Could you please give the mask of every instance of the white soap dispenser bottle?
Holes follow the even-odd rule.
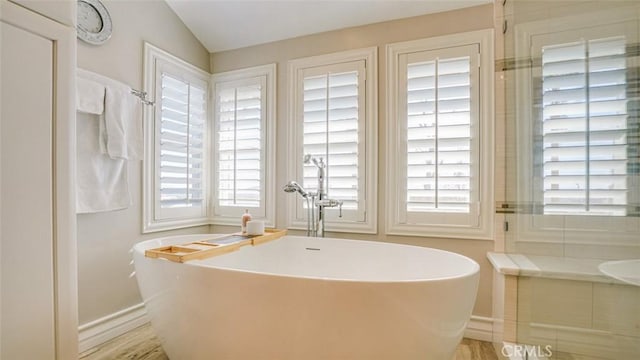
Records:
[[[241,222],[241,230],[243,234],[246,234],[247,232],[247,222],[250,221],[251,221],[252,217],[248,209],[245,209],[245,213],[242,215]]]

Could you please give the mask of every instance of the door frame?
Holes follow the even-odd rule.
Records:
[[[6,0],[0,0],[0,21],[24,30],[53,42],[54,75],[52,124],[53,184],[53,247],[54,311],[55,359],[78,359],[78,316],[77,293],[77,255],[75,199],[75,80],[76,58],[76,33],[74,28],[64,25]]]

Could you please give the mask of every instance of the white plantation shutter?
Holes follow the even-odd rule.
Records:
[[[214,190],[212,205],[214,223],[222,225],[237,225],[244,211],[248,209],[254,219],[264,221],[267,226],[275,226],[275,89],[276,65],[270,64],[214,74],[212,78],[213,86],[214,121],[212,150],[213,158],[212,186]]]
[[[143,179],[143,233],[207,224],[208,219],[208,179],[209,105],[209,74],[190,64],[145,42],[144,47],[144,88],[152,97],[155,106],[145,107]]]
[[[628,190],[627,185],[628,153],[627,133],[628,129],[626,43],[624,36],[602,38],[541,47],[541,91],[542,175],[544,214],[583,214],[621,216],[626,216]]]
[[[158,158],[159,164],[157,177],[158,185],[158,199],[161,214],[164,209],[189,208],[204,208],[205,192],[203,174],[203,156],[205,151],[206,107],[207,98],[206,85],[192,83],[171,74],[163,72],[160,79],[161,94],[158,104],[160,111],[160,117],[157,141]]]
[[[479,152],[478,121],[479,115],[478,46],[470,45],[448,49],[427,51],[399,55],[400,72],[398,85],[399,123],[407,139],[400,147],[404,153],[400,187],[405,197],[400,206],[401,220],[410,223],[461,224],[477,224],[479,215]]]
[[[217,199],[219,207],[259,208],[264,202],[265,189],[264,184],[263,153],[265,149],[263,132],[264,112],[264,99],[263,95],[264,77],[246,81],[226,83],[216,87],[216,125],[217,189],[218,194]]]
[[[325,189],[329,198],[343,201],[343,218],[360,222],[364,217],[364,200],[363,196],[365,184],[364,161],[365,157],[364,150],[365,106],[364,83],[365,61],[354,61],[345,63],[308,69],[303,70],[302,85],[302,107],[303,153],[325,160],[326,166],[325,174],[326,178]],[[304,164],[303,169],[303,187],[308,191],[317,191],[317,167],[312,164]],[[327,209],[328,212],[337,212],[337,209]]]
[[[289,114],[287,179],[299,182],[308,192],[317,193],[318,181],[317,177],[318,169],[314,164],[303,164],[304,156],[308,154],[323,160],[326,164],[324,188],[328,198],[342,201],[342,218],[337,207],[325,208],[326,231],[368,233],[377,233],[377,185],[377,46],[290,60],[287,67],[290,88],[288,106]],[[303,229],[307,227],[308,212],[306,200],[292,194],[288,197],[288,227],[294,229]]]
[[[435,210],[457,212],[468,212],[471,199],[470,177],[471,173],[471,143],[470,57],[442,59],[408,65],[407,74],[407,157],[407,211],[428,211]]]
[[[387,194],[387,234],[455,238],[493,239],[494,108],[493,103],[493,32],[488,29],[396,43],[387,46],[388,87],[387,98],[388,113]]]

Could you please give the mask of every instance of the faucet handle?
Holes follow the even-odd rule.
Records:
[[[339,208],[339,217],[342,218],[342,210],[343,202],[342,200],[330,199],[324,199],[322,200],[318,200],[315,204],[316,206],[327,207],[334,207],[338,206]]]

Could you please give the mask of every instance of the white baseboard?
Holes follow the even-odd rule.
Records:
[[[148,321],[146,310],[143,303],[141,303],[82,325],[78,327],[79,335],[79,352],[83,352],[110,340],[142,325],[146,324]]]
[[[484,317],[472,315],[464,334],[464,337],[471,339],[491,342],[493,339],[493,318]]]

